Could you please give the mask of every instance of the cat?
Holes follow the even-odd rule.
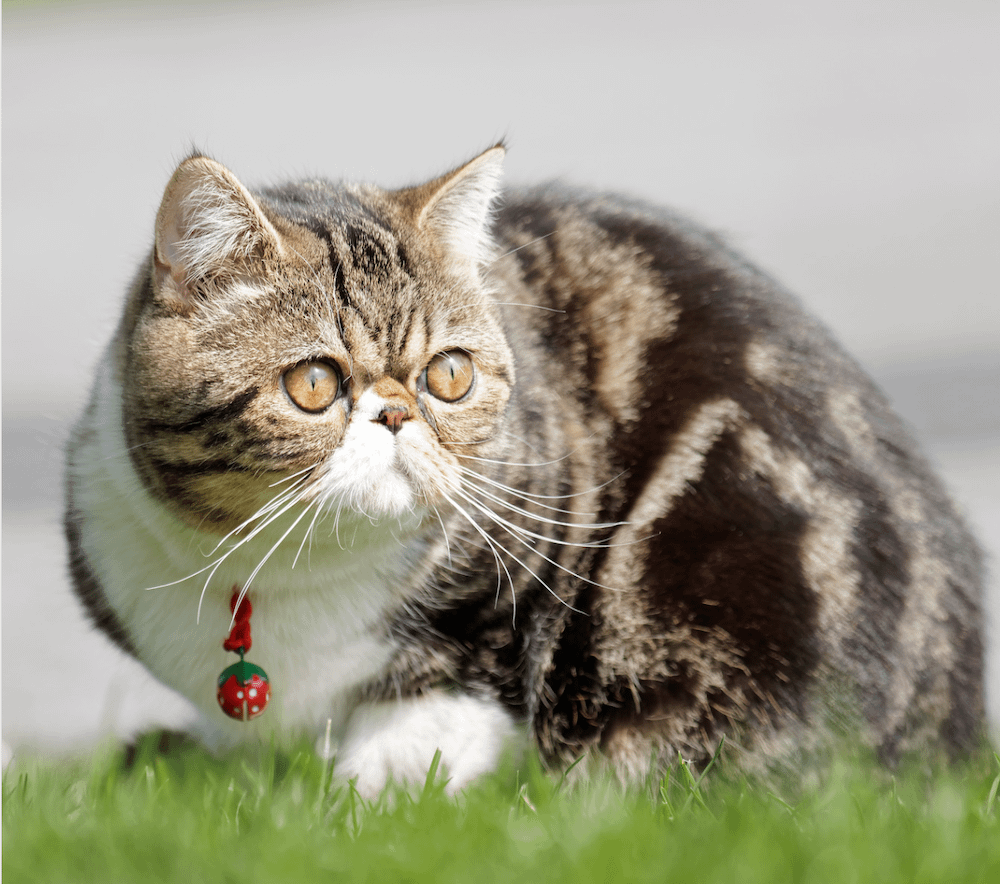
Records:
[[[226,167],[198,153],[182,161],[164,191],[150,257],[141,264],[69,449],[65,524],[73,586],[95,625],[200,710],[193,734],[213,751],[333,729],[337,772],[373,795],[388,782],[423,781],[437,749],[453,791],[495,768],[504,754],[532,747],[553,768],[604,769],[630,784],[679,756],[702,767],[723,744],[730,763],[747,771],[795,761],[847,734],[891,765],[907,753],[954,754],[975,745],[983,732],[982,555],[910,436],[875,385],[793,298],[714,235],[665,210],[626,198],[553,185],[500,192],[503,144],[429,183],[397,191],[310,179],[250,192]],[[235,658],[221,646],[234,623],[231,602],[244,593],[252,602],[252,657],[270,674],[270,705],[253,722],[233,721],[218,709],[216,674]]]

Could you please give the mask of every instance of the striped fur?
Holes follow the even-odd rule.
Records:
[[[909,751],[957,751],[974,744],[982,728],[981,555],[917,448],[876,387],[792,298],[715,237],[664,211],[617,197],[551,187],[495,194],[503,151],[499,146],[440,179],[402,192],[308,180],[250,194],[225,168],[200,156],[184,162],[166,190],[151,260],[141,269],[70,452],[67,534],[76,589],[98,626],[204,711],[199,734],[215,747],[334,723],[343,740],[338,766],[374,792],[389,777],[418,777],[438,745],[461,786],[526,734],[553,765],[585,756],[635,780],[657,759],[707,760],[725,735],[734,760],[758,768],[814,750],[846,730],[891,763]],[[222,647],[230,587],[251,584],[261,662],[273,673],[276,708],[250,727],[224,721],[214,706],[213,673],[227,663]],[[282,385],[285,371],[315,359],[337,368],[341,392],[320,414],[300,410]],[[436,353],[469,353],[477,372],[470,392],[454,403],[434,397],[424,371]]]

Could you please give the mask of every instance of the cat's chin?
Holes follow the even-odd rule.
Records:
[[[374,523],[395,520],[403,521],[416,512],[415,496],[409,481],[395,470],[389,470],[380,477],[366,481],[357,479],[351,482],[348,487],[335,487],[334,498],[338,502],[328,509],[344,511],[345,507],[360,518],[365,518]]]

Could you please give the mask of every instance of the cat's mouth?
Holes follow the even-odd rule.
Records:
[[[325,510],[350,511],[372,520],[401,519],[411,515],[421,517],[428,510],[440,504],[447,497],[443,492],[454,480],[451,475],[456,469],[451,456],[433,439],[431,431],[422,421],[407,421],[395,430],[376,420],[361,419],[352,421],[341,443],[314,478],[314,491],[318,505]]]

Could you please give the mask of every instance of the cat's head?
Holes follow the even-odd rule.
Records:
[[[250,193],[226,167],[198,155],[183,161],[168,184],[158,213],[153,256],[134,289],[120,334],[124,424],[133,462],[147,487],[185,521],[216,532],[230,531],[290,488],[299,502],[378,518],[427,513],[445,504],[459,483],[464,458],[488,452],[497,437],[513,381],[513,361],[494,304],[483,282],[483,266],[490,260],[489,211],[497,190],[504,150],[498,145],[461,167],[422,186],[396,191],[316,180]]]

